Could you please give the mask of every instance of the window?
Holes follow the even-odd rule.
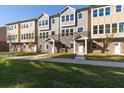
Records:
[[[70,29],[70,36],[73,36],[73,29]]]
[[[42,25],[44,25],[44,20],[42,20]]]
[[[31,33],[29,33],[29,39],[31,39]]]
[[[62,36],[65,36],[65,30],[62,30]]]
[[[32,26],[32,23],[30,23],[30,26]]]
[[[69,15],[66,15],[66,21],[69,21]]]
[[[51,35],[55,35],[55,31],[53,31],[52,30]]]
[[[104,30],[104,25],[99,25],[99,34],[103,34]]]
[[[103,16],[104,14],[104,9],[102,8],[100,9],[99,10],[99,16]]]
[[[69,29],[66,29],[66,36],[69,36]]]
[[[116,5],[116,12],[121,12],[121,5]]]
[[[97,10],[93,10],[93,17],[97,17]]]
[[[32,33],[32,39],[34,39],[34,33]]]
[[[43,38],[45,38],[45,31],[43,34]]]
[[[124,32],[124,22],[120,22],[122,23],[119,23],[119,32]]]
[[[14,26],[15,28],[16,30],[16,25]]]
[[[113,33],[117,33],[117,23],[113,23],[112,26],[112,31]]]
[[[78,16],[79,19],[83,18],[82,17],[82,13],[79,13]]]
[[[62,16],[62,22],[66,21],[65,20],[65,16]]]
[[[54,24],[55,23],[55,19],[52,19],[52,24]]]
[[[92,43],[92,48],[95,49],[97,48],[96,43]]]
[[[40,38],[42,38],[42,33],[40,33]]]
[[[73,43],[71,43],[70,46],[70,48],[73,48]]]
[[[26,35],[26,39],[28,39],[28,32]]]
[[[46,32],[46,38],[48,38],[49,34],[50,33]]]
[[[22,33],[21,38],[23,41],[23,35]]]
[[[106,24],[105,27],[105,33],[110,33],[110,24]]]
[[[50,48],[48,47],[50,46],[46,45],[46,49]]]
[[[39,26],[41,26],[41,21],[39,21]]]
[[[93,34],[97,34],[97,28],[98,30],[97,25],[96,25],[94,26],[93,27]]]
[[[78,30],[78,32],[83,32],[83,28],[81,27],[79,27]]]
[[[48,25],[48,20],[47,21],[46,19],[45,24]]]
[[[24,41],[26,39],[26,35],[24,33]]]
[[[42,45],[38,46],[41,48],[39,49],[42,49]]]
[[[70,20],[74,20],[74,14],[71,14],[70,16]]]
[[[105,8],[105,15],[110,15],[110,7],[106,7],[108,8]]]

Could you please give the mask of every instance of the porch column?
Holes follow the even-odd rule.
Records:
[[[53,50],[52,52],[54,55],[55,51],[55,40],[53,40]]]
[[[75,55],[76,51],[75,48],[77,47],[75,46],[76,42],[75,39],[73,42],[73,50],[74,48],[73,52]]]
[[[87,54],[87,39],[85,39],[85,54]]]

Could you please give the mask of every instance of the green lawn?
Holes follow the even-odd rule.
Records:
[[[31,87],[48,87],[52,88],[59,87],[124,87],[124,68],[113,68],[105,67],[93,66],[85,65],[71,64],[57,63],[53,63],[47,62],[49,63],[43,62],[27,61],[4,59],[0,59],[0,87],[12,87],[10,88],[17,87],[24,87],[22,88]]]
[[[117,61],[124,62],[124,56],[122,55],[113,55],[99,54],[86,54],[85,57],[86,60],[95,60],[108,61]]]
[[[44,55],[43,53],[42,58],[44,56],[45,57],[58,58],[71,58],[71,59],[75,58],[76,54],[70,53],[56,53],[54,54],[46,54]]]

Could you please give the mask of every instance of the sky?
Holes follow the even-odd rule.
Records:
[[[44,12],[50,15],[53,15],[63,10],[67,5],[0,5],[0,13],[1,11],[0,16],[0,26],[4,26],[8,23],[19,21],[27,19],[35,18],[39,17],[42,13],[43,12]],[[71,7],[78,9],[86,7],[89,7],[86,5],[72,5]]]

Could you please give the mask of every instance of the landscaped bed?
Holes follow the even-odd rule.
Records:
[[[0,59],[0,87],[12,87],[10,88],[17,87],[24,87],[22,88],[31,87],[45,87],[54,88],[62,87],[64,88],[69,87],[73,88],[71,87],[124,87],[124,68],[117,68],[93,66],[77,64],[53,63],[49,62],[33,61],[25,61],[19,60],[5,59],[1,58],[3,59]]]
[[[124,56],[122,55],[116,55],[102,54],[86,54],[85,57],[86,60],[95,60],[108,61],[117,61],[124,62]]]

